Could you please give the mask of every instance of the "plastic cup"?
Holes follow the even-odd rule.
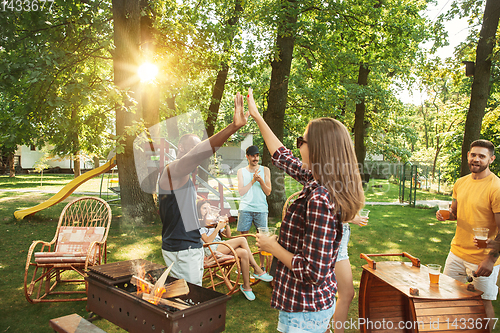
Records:
[[[445,220],[448,220],[450,216],[449,205],[448,203],[439,203],[439,211],[442,216]]]
[[[258,232],[270,237],[274,235],[276,231],[276,228],[274,227],[259,227],[258,230]],[[260,253],[265,256],[272,256],[272,254],[268,252],[264,251],[261,251]]]
[[[441,267],[441,265],[433,264],[429,264],[428,266],[427,264],[429,275],[430,283],[437,284],[439,283],[439,279]]]
[[[219,216],[220,210],[218,207],[214,206],[210,206],[209,213],[209,215],[215,216]]]
[[[205,218],[206,224],[209,227],[216,227],[218,222],[218,221],[217,217],[209,214],[207,214]]]
[[[473,228],[474,236],[474,237],[477,241],[479,249],[480,248],[485,248],[487,247],[487,243],[486,242],[488,238],[489,229],[487,228]]]
[[[370,212],[370,210],[366,209],[361,209],[359,213],[360,216],[363,217],[368,217],[368,216]]]
[[[361,209],[359,213],[360,217],[365,217],[367,218],[370,212],[370,210],[366,209]],[[365,226],[368,224],[366,223],[360,223],[360,226]]]

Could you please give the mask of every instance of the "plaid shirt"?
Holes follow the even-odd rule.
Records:
[[[311,171],[301,169],[302,162],[292,155],[291,151],[281,146],[272,156],[273,164],[286,172],[295,179],[304,185],[302,192],[290,206],[287,211],[280,230],[279,244],[294,255],[292,262],[292,271],[278,260],[275,281],[275,285],[271,301],[271,306],[279,310],[290,312],[314,312],[331,308],[334,304],[334,298],[337,288],[334,272],[334,267],[342,235],[342,224],[340,220],[340,215],[333,214],[333,207],[330,203],[328,190],[313,178]]]

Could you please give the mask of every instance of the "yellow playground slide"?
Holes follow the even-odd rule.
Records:
[[[27,216],[49,207],[58,203],[65,199],[69,196],[83,183],[92,178],[110,170],[116,165],[116,157],[112,157],[107,163],[99,167],[89,171],[81,175],[73,180],[65,186],[57,193],[52,197],[46,201],[33,207],[13,212],[16,219],[20,220]]]

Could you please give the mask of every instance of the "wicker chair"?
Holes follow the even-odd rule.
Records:
[[[302,191],[297,191],[289,196],[286,201],[283,207],[282,214],[282,221],[284,220],[287,210],[289,206],[296,198]]]
[[[209,243],[205,243],[203,246],[210,254],[206,256],[205,255],[203,281],[204,279],[206,285],[216,291],[216,286],[222,286],[222,291],[220,288],[218,291],[231,295],[239,291],[239,283],[241,276],[241,268],[240,261],[234,248],[225,242],[213,242]],[[209,246],[217,244],[219,249],[222,246],[226,247],[230,250],[230,254],[226,255],[214,250]],[[248,237],[256,237],[252,234],[246,234],[229,238]],[[252,286],[261,281],[256,279],[250,283]],[[260,253],[258,252],[254,252],[253,255]]]
[[[81,197],[67,204],[61,213],[54,238],[50,242],[40,241],[34,241],[29,248],[25,270],[24,281],[24,290],[26,298],[30,303],[87,300],[87,296],[75,298],[76,294],[86,294],[86,283],[85,290],[73,290],[54,291],[57,286],[64,283],[85,283],[84,279],[88,266],[100,265],[103,260],[106,264],[106,242],[110,226],[112,215],[110,207],[104,200],[94,197]],[[69,279],[62,279],[63,272]],[[41,245],[39,251],[35,249]],[[47,297],[50,295],[57,295],[54,297]],[[72,274],[66,271],[77,272]]]

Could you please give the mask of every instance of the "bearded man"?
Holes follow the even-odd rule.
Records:
[[[488,140],[477,140],[471,143],[468,155],[468,164],[471,174],[458,179],[453,188],[453,200],[451,206],[449,219],[457,221],[456,232],[451,244],[451,249],[445,264],[444,274],[464,283],[467,276],[474,276],[473,283],[477,290],[483,291],[482,297],[487,317],[491,318],[489,324],[490,332],[493,327],[495,315],[492,300],[497,300],[498,288],[496,284],[500,266],[499,253],[497,249],[485,249],[476,247],[478,241],[474,242],[474,228],[489,228],[488,239],[499,239],[500,221],[500,178],[490,171],[489,166],[495,159],[495,146]],[[445,220],[438,210],[436,214],[437,219],[441,221]]]

